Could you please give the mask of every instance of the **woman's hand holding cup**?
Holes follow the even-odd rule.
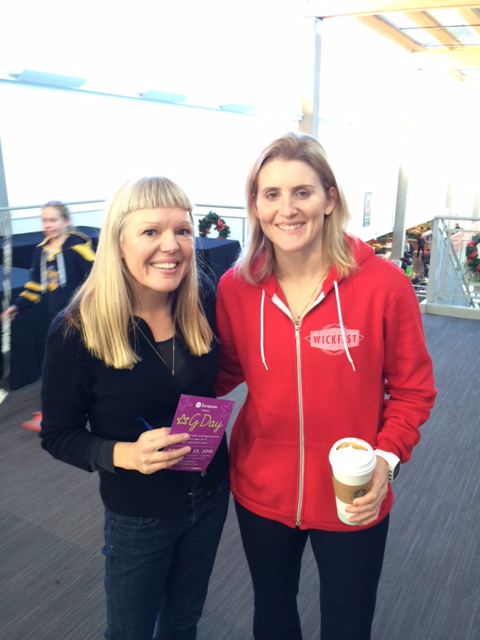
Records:
[[[378,519],[381,506],[387,494],[388,484],[388,466],[386,461],[381,458],[377,457],[376,464],[372,477],[372,485],[370,490],[363,496],[355,499],[352,505],[345,508],[345,511],[352,516],[348,520],[353,524],[359,524],[366,525],[371,523]]]

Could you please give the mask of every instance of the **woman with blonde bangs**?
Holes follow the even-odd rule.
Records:
[[[427,352],[419,307],[410,281],[400,269],[377,256],[369,246],[345,232],[349,216],[347,205],[320,143],[308,136],[290,133],[271,143],[257,159],[247,179],[247,199],[251,234],[238,263],[220,279],[217,298],[217,328],[220,341],[220,372],[215,390],[222,396],[244,381],[249,392],[235,423],[230,438],[230,480],[244,548],[254,585],[254,640],[302,640],[297,599],[304,546],[309,538],[320,575],[321,640],[370,640],[371,629],[393,498],[390,484],[420,438],[419,427],[427,420],[436,395],[431,360]],[[328,454],[333,445],[342,438],[359,438],[375,449],[376,463],[371,486],[354,497],[340,519],[337,512]]]
[[[193,229],[192,205],[182,190],[175,183],[158,181],[153,184],[140,181],[126,183],[118,192],[110,205],[110,214],[105,221],[98,245],[95,264],[91,276],[77,295],[79,314],[82,322],[78,324],[76,314],[69,314],[69,320],[83,331],[85,343],[90,350],[108,364],[118,368],[131,367],[139,360],[130,344],[126,327],[131,316],[134,297],[134,286],[132,277],[121,257],[121,238],[126,216],[130,211],[154,208],[159,201],[163,207],[179,207],[187,211]],[[196,260],[192,259],[190,267],[175,293],[176,300],[175,311],[176,321],[193,355],[202,355],[209,352],[213,336],[212,330],[203,312],[198,290]],[[72,308],[78,307],[74,301]]]
[[[56,458],[100,476],[100,494],[105,507],[105,578],[107,613],[106,640],[194,640],[227,511],[229,494],[227,449],[225,437],[205,473],[170,470],[190,452],[187,434],[169,435],[180,394],[213,397],[219,351],[214,338],[214,288],[195,266],[192,205],[182,190],[165,177],[150,177],[126,183],[108,204],[93,270],[69,306],[53,323],[48,339],[42,379],[42,447]],[[173,450],[166,450],[172,445],[185,445]]]

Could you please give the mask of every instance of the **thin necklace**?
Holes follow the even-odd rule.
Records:
[[[150,341],[137,323],[136,322],[136,326],[139,331],[152,349],[165,365],[169,370],[170,368],[169,366],[158,350]],[[171,374],[173,378],[175,370],[175,363],[175,331],[174,331],[172,343],[172,363]]]
[[[322,275],[322,278],[315,286],[310,297],[305,305],[301,311],[297,316],[297,322],[299,322],[302,318],[305,311],[312,301],[323,277]]]
[[[316,283],[311,295],[303,308],[300,313],[297,314],[291,306],[289,305],[292,315],[296,316],[296,322],[300,322],[307,308],[311,303],[315,296],[315,294],[325,277],[328,272],[329,266],[321,275],[319,281]],[[288,304],[288,298],[287,301]]]

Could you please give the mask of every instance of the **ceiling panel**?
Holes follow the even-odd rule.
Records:
[[[391,40],[417,57],[420,65],[431,63],[436,64],[455,74],[459,80],[480,80],[480,0],[469,1],[461,0],[330,0],[309,0],[309,14],[321,19],[332,19],[340,17],[353,17],[378,33]]]

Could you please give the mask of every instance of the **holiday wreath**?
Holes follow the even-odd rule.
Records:
[[[205,238],[209,234],[212,226],[213,226],[218,233],[218,238],[227,239],[230,234],[230,227],[226,224],[224,220],[215,213],[210,211],[206,216],[199,221],[199,236]]]
[[[472,270],[476,274],[480,274],[480,258],[479,253],[480,237],[480,233],[475,236],[467,243],[466,252],[466,263],[468,268]]]

